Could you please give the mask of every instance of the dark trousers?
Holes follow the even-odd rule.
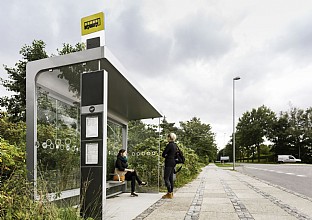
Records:
[[[131,181],[131,193],[134,192],[135,192],[135,182],[137,181],[139,185],[142,183],[142,182],[138,176],[136,172],[137,171],[131,172],[129,171],[125,174],[125,178],[127,181]]]
[[[167,188],[167,190],[170,194],[171,193],[173,192],[174,185],[173,181],[174,167],[165,167],[164,170],[164,178],[165,184]]]

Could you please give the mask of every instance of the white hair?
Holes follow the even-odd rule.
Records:
[[[176,140],[176,134],[172,133],[169,133],[168,136],[169,140],[174,141]]]

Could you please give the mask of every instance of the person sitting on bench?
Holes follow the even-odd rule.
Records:
[[[140,186],[143,186],[147,185],[147,182],[145,182],[141,181],[136,172],[134,169],[128,169],[127,154],[127,153],[125,149],[121,149],[118,154],[117,157],[115,165],[115,174],[119,175],[120,177],[124,176],[126,181],[131,181],[131,196],[138,196],[135,192],[135,182],[137,181]]]

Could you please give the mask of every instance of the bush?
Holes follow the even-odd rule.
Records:
[[[3,183],[6,179],[10,179],[14,174],[19,175],[26,176],[25,151],[20,148],[15,147],[15,146],[8,143],[9,142],[0,137],[0,170],[1,182]]]
[[[11,144],[14,145],[19,148],[23,148],[25,151],[26,141],[26,124],[25,122],[21,122],[13,123],[8,121],[8,118],[6,113],[0,112],[0,136]]]
[[[157,189],[158,179],[158,147],[159,143],[157,138],[151,137],[153,138],[148,138],[135,146],[131,146],[128,148],[129,158],[129,167],[134,168],[138,171],[141,178],[149,181],[149,186],[153,186]],[[179,143],[178,144],[179,148],[181,149],[186,159],[185,164],[183,164],[181,171],[177,173],[176,177],[175,186],[177,187],[181,187],[196,178],[200,172],[202,166],[205,166],[199,162],[199,158],[193,149],[186,147]],[[159,175],[161,189],[165,190],[163,178],[163,174],[164,158],[160,156],[160,164],[159,162],[160,170]],[[164,139],[161,142],[161,154],[167,143]],[[135,156],[130,155],[134,152],[139,152],[140,155],[135,154]],[[152,152],[157,152],[153,155],[149,154]],[[178,169],[181,165],[177,165]],[[139,156],[144,155],[146,156]]]
[[[17,127],[21,126],[22,128],[23,123],[12,124],[7,122],[2,118],[0,121],[1,124],[0,147],[0,219],[54,219],[82,219],[79,215],[79,210],[71,207],[59,208],[52,202],[48,201],[47,196],[47,191],[41,190],[42,194],[39,201],[33,199],[33,183],[27,181],[27,175],[25,159],[25,148],[24,141],[21,137],[23,133],[23,128],[14,130],[14,125]],[[10,142],[4,139],[3,137],[11,138]],[[21,147],[17,147],[10,143],[16,143]],[[11,128],[6,130],[2,128]],[[21,139],[19,141],[17,137]]]
[[[193,149],[191,149],[180,144],[178,144],[180,149],[183,153],[185,157],[185,162],[182,166],[182,169],[176,175],[175,187],[180,187],[188,183],[197,177],[201,170],[201,167],[205,165],[199,163],[199,158],[198,156]],[[175,165],[177,170],[181,165],[177,164],[179,165]]]

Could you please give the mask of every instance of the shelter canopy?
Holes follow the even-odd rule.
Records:
[[[158,118],[162,116],[161,114],[141,92],[138,85],[134,84],[134,80],[130,81],[131,76],[128,72],[114,56],[106,46],[105,46],[60,56],[47,58],[30,63],[30,69],[35,71],[28,71],[28,73],[36,74],[40,71],[46,71],[44,75],[48,74],[48,69],[56,69],[60,67],[63,67],[69,64],[77,64],[96,60],[100,61],[100,69],[103,69],[108,72],[108,111],[128,121],[133,120],[152,118]],[[56,88],[51,88],[52,84],[56,87],[60,86],[59,82],[47,80],[50,77],[45,77],[40,83],[40,85],[48,84],[44,87],[57,91],[62,91]],[[26,76],[31,78],[33,77],[28,75]]]

